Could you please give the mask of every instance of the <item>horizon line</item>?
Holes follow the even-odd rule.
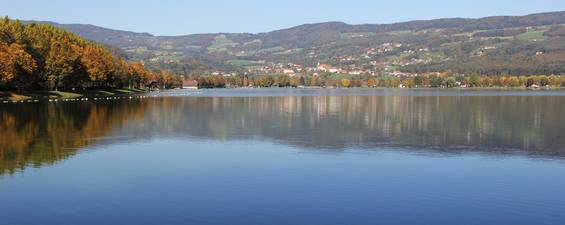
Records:
[[[373,25],[392,25],[406,23],[426,21],[443,20],[453,19],[476,20],[497,17],[523,17],[544,14],[561,13],[565,13],[562,9],[561,11],[545,11],[533,13],[517,15],[497,15],[481,17],[447,17],[431,19],[420,19],[401,21],[389,23],[349,23],[342,21],[333,21],[309,22],[293,26],[276,29],[268,31],[258,32],[208,32],[172,35],[157,35],[149,32],[126,30],[127,29],[113,28],[107,27],[90,23],[62,23],[54,21],[44,20],[29,20],[16,18],[12,18],[8,15],[3,15],[2,18],[7,17],[12,20],[16,20],[24,22],[39,23],[53,23],[59,25],[72,25],[93,26],[114,31],[126,32],[130,32],[138,34],[148,35],[156,37],[178,37],[195,35],[232,34],[250,34],[255,35],[290,29],[302,26],[309,25],[313,25],[331,23],[342,23],[346,25],[352,26]]]

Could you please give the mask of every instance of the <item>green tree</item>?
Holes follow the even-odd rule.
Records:
[[[433,87],[439,87],[443,86],[443,78],[440,77],[436,75],[434,75],[429,78],[430,86]]]
[[[455,77],[448,77],[446,81],[446,86],[449,88],[453,88],[457,86],[457,82]]]
[[[550,83],[549,78],[547,76],[543,76],[541,77],[540,78],[540,85],[546,87],[544,86],[548,86]]]
[[[415,76],[414,79],[414,84],[417,86],[422,86],[423,84],[423,80],[421,76]]]
[[[520,85],[520,80],[516,77],[511,77],[508,79],[508,83],[510,87],[519,87]]]
[[[481,83],[481,78],[479,76],[475,75],[473,76],[471,76],[469,80],[469,86],[472,87],[480,87]]]

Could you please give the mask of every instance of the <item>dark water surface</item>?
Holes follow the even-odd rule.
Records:
[[[266,224],[565,224],[565,91],[509,91],[491,90],[469,91],[419,90],[319,90],[264,89],[260,90],[223,90],[181,91],[152,94],[151,98],[48,103],[0,104],[0,224]]]

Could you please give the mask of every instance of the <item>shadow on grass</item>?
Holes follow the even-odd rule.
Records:
[[[80,93],[84,95],[84,96],[91,97],[101,97],[120,96],[134,95],[146,93],[146,91],[145,90],[135,89],[99,89],[95,90],[86,90]]]
[[[57,91],[29,91],[31,92],[27,92],[20,94],[31,98],[41,99],[43,98],[52,99],[60,98],[63,99],[69,99],[82,97],[83,95],[81,94],[69,92]]]

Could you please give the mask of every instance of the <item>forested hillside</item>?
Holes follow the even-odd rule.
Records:
[[[144,60],[150,68],[172,68],[176,73],[189,74],[200,74],[211,71],[246,71],[255,73],[257,68],[268,67],[265,73],[274,72],[276,65],[298,64],[304,67],[313,67],[319,62],[342,68],[346,71],[360,71],[377,75],[385,75],[396,72],[412,73],[447,72],[462,74],[493,75],[504,75],[561,74],[565,73],[565,38],[564,34],[565,12],[553,12],[521,16],[502,16],[477,19],[443,19],[387,24],[350,25],[340,22],[307,24],[291,28],[258,34],[240,33],[200,34],[181,36],[155,36],[150,34],[113,30],[90,25],[70,24],[54,24],[88,39],[119,48],[132,60]]]
[[[175,80],[165,71],[158,73],[147,71],[142,63],[129,63],[123,58],[116,56],[105,46],[86,40],[72,33],[48,24],[30,24],[26,25],[6,18],[0,20],[0,89],[7,90],[61,90],[119,87],[142,88],[150,81],[160,79],[164,83],[171,84]]]

